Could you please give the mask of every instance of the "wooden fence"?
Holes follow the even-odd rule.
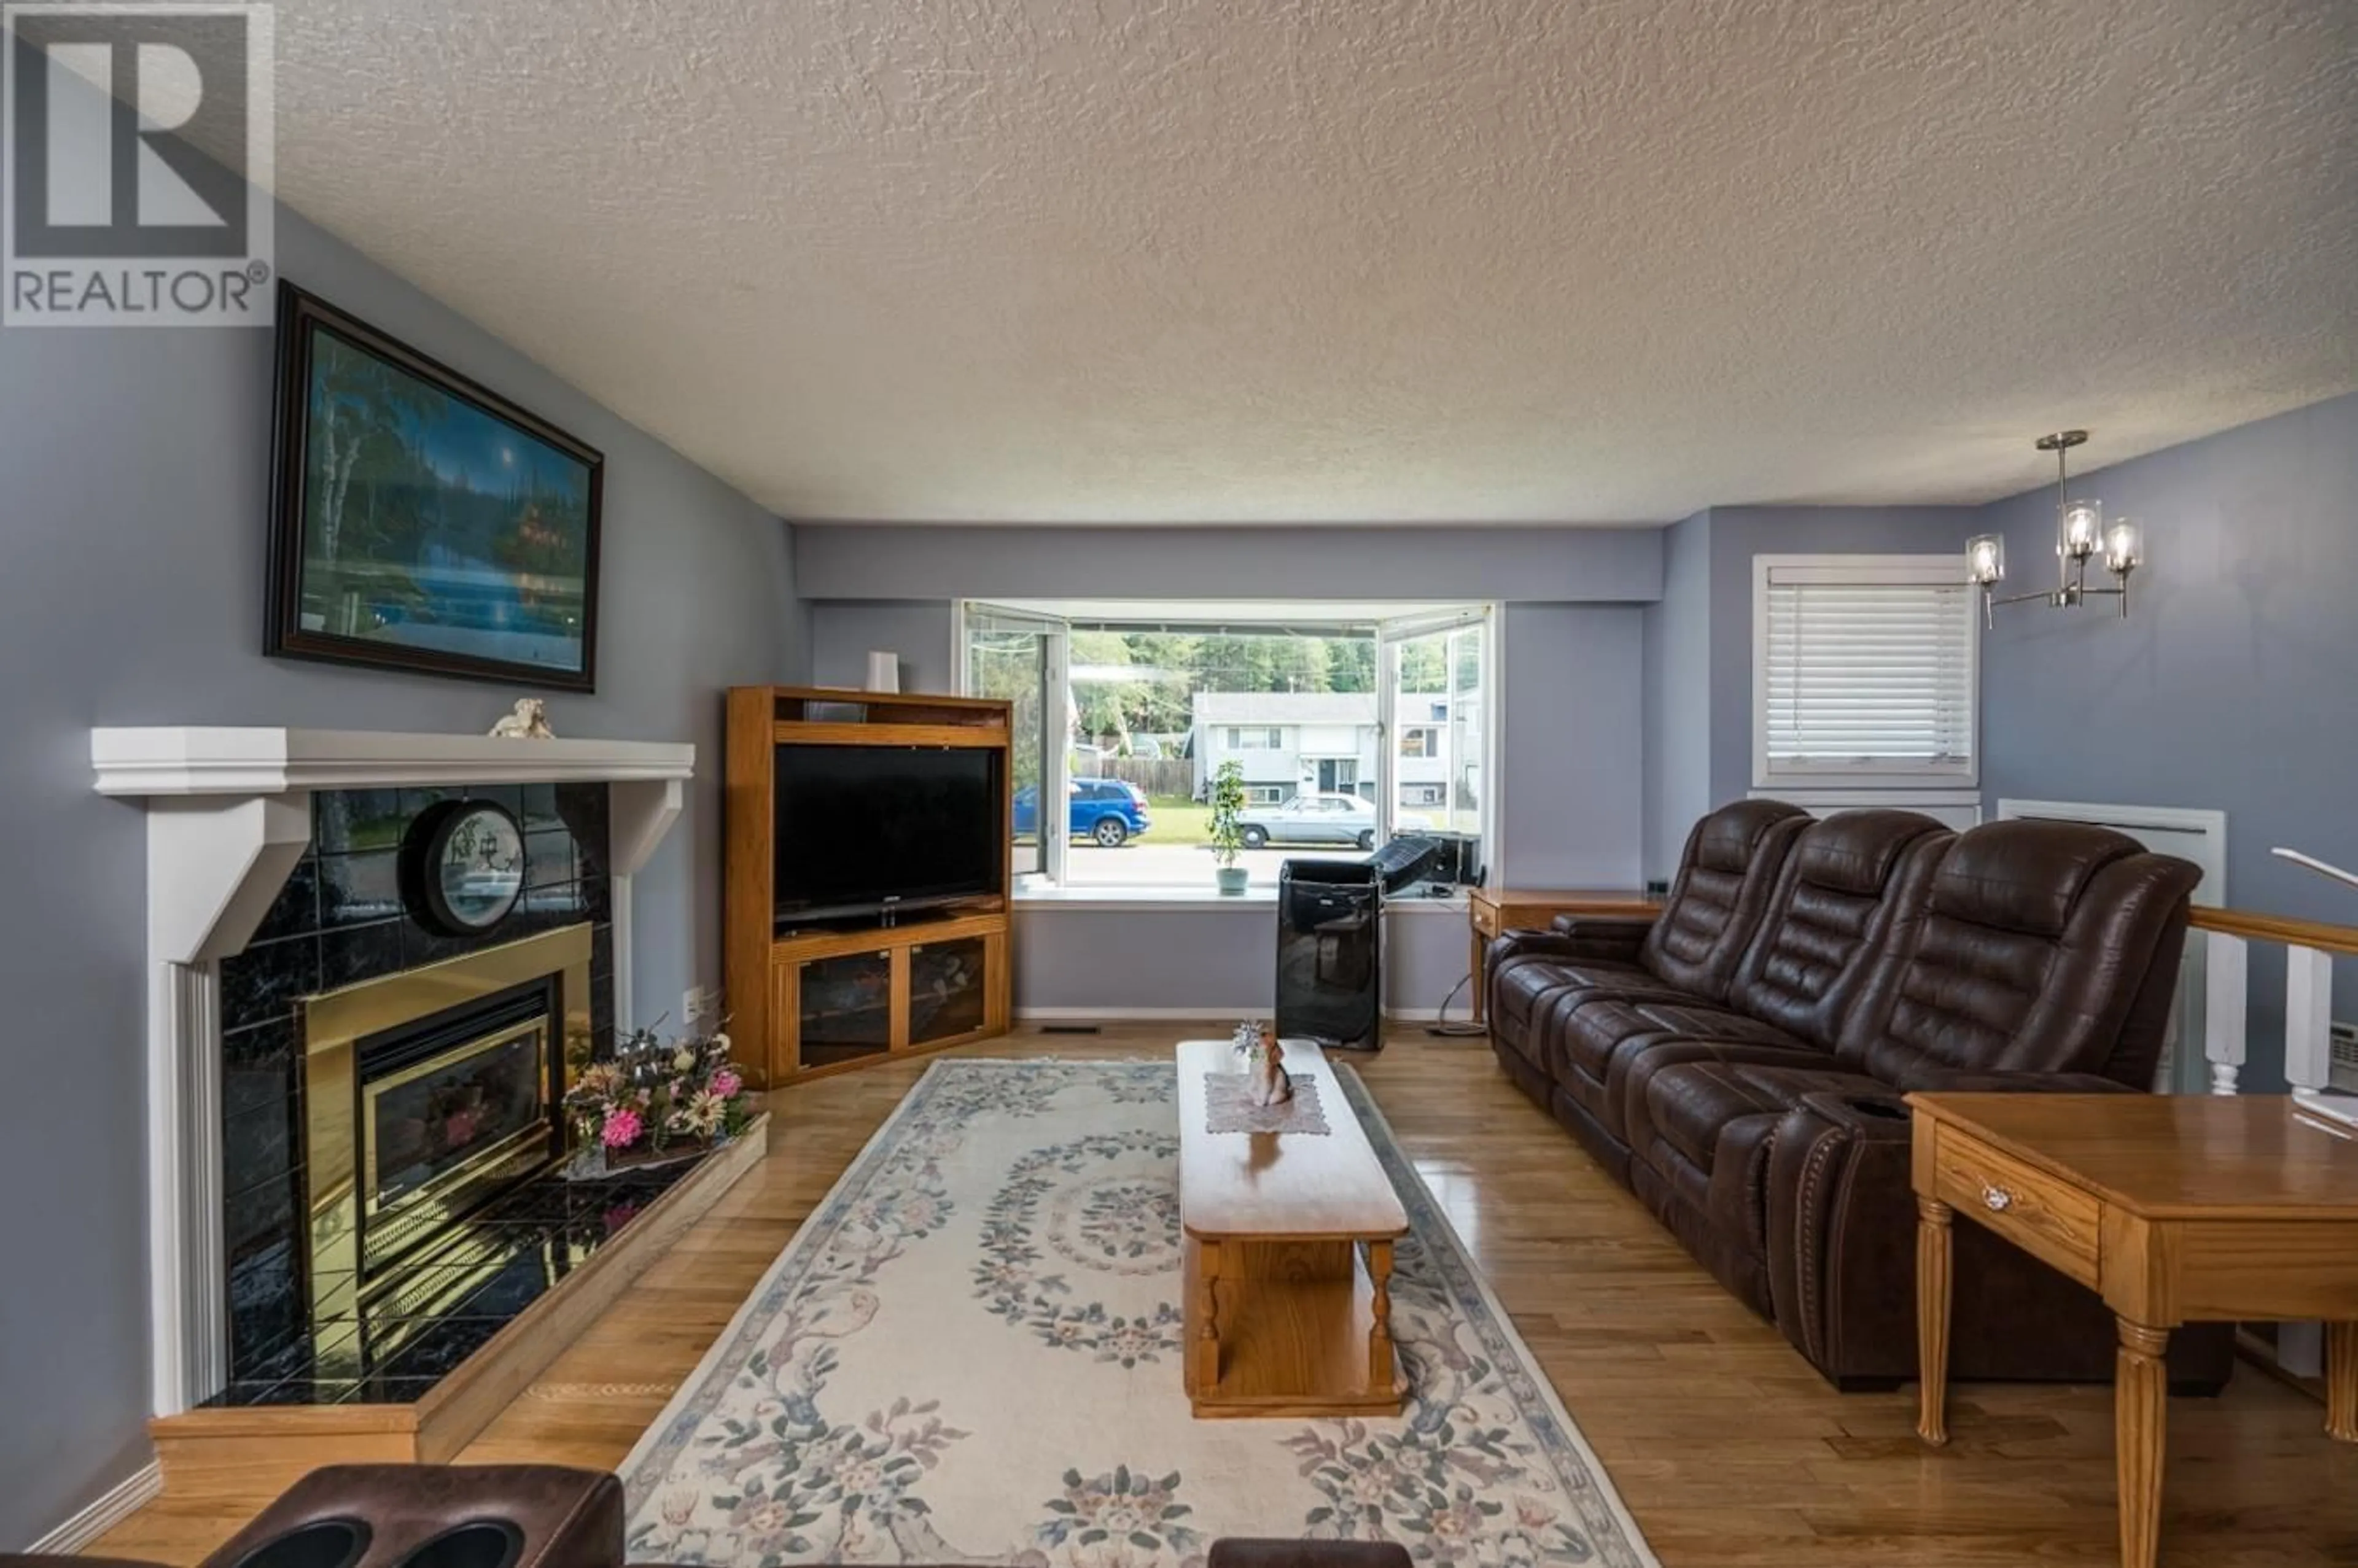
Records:
[[[1106,757],[1100,759],[1101,776],[1121,780],[1135,784],[1151,796],[1191,796],[1194,789],[1193,760],[1183,758],[1160,759]]]

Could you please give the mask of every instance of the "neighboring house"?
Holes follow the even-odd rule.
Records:
[[[1241,766],[1249,802],[1257,805],[1279,804],[1303,790],[1347,794],[1374,800],[1379,775],[1376,697],[1369,693],[1196,693],[1193,699],[1194,785],[1199,798],[1222,763],[1234,759]],[[1393,729],[1400,752],[1394,774],[1401,806],[1412,809],[1445,804],[1450,699],[1444,695],[1403,693],[1399,699]],[[1479,694],[1466,696],[1476,718],[1467,730],[1469,746],[1479,752]]]

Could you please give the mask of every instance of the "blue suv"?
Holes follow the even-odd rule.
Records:
[[[1119,847],[1132,837],[1145,833],[1151,826],[1144,795],[1134,785],[1118,780],[1086,778],[1069,781],[1068,834],[1073,840],[1087,840],[1106,848]],[[1037,786],[1027,785],[1016,790],[1013,800],[1014,832],[1019,836],[1036,833],[1038,826]]]

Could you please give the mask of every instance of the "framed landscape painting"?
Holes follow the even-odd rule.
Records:
[[[556,427],[302,290],[282,283],[277,324],[279,352],[267,653],[585,692],[593,690],[602,455]]]

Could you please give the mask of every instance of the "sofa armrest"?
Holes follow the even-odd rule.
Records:
[[[1492,970],[1509,959],[1526,956],[1549,957],[1565,961],[1635,963],[1652,923],[1650,918],[1633,919],[1560,915],[1548,930],[1511,929],[1494,938],[1487,952],[1486,964]]]
[[[1550,933],[1586,942],[1625,946],[1632,955],[1641,946],[1659,917],[1650,913],[1643,914],[1608,915],[1566,914],[1555,915],[1550,925]]]
[[[1915,1210],[1910,1181],[1913,1119],[1896,1091],[1889,1095],[1813,1094],[1802,1097],[1782,1119],[1770,1143],[1768,1229],[1772,1316],[1788,1339],[1838,1386],[1848,1377],[1903,1372],[1899,1346],[1913,1345],[1913,1295],[1897,1287],[1910,1284]]]
[[[1493,938],[1485,951],[1485,968],[1494,976],[1499,967],[1509,960],[1525,957],[1551,958],[1569,963],[1595,958],[1597,955],[1572,940],[1549,932],[1527,930],[1509,930]]]

